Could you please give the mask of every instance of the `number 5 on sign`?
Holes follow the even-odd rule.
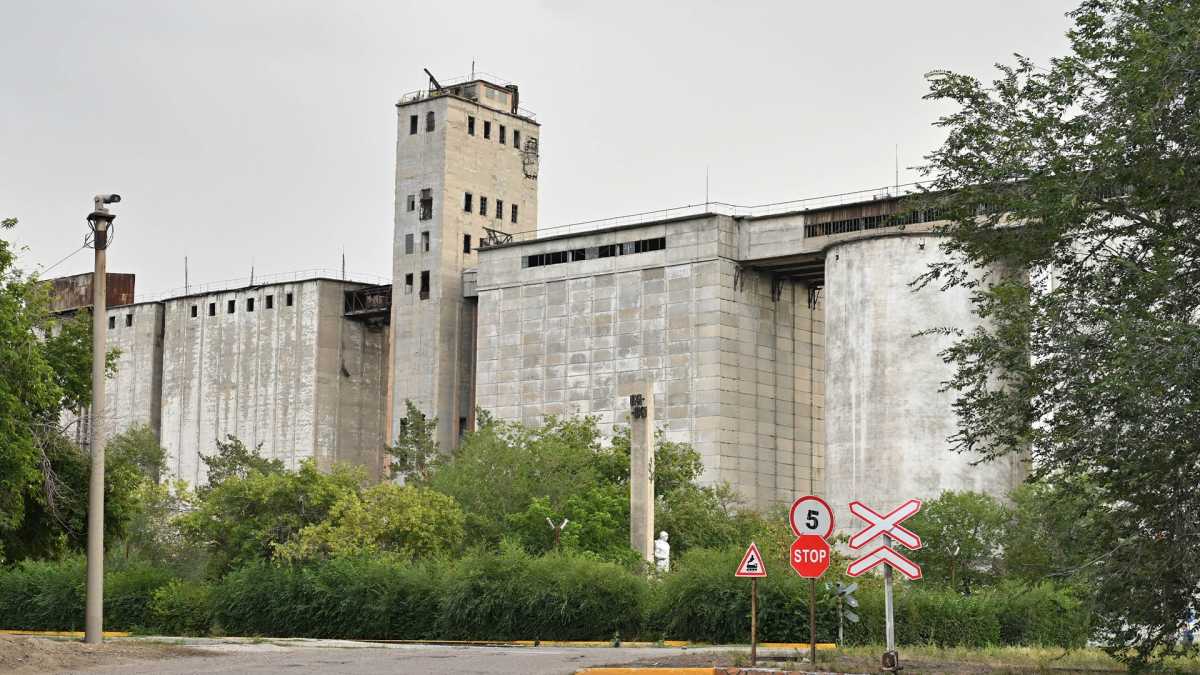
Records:
[[[831,508],[825,501],[818,497],[809,495],[799,498],[792,505],[789,516],[790,525],[793,532],[797,537],[808,535],[815,535],[822,538],[828,538],[834,529],[834,520]]]

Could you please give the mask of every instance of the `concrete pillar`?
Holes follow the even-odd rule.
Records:
[[[654,422],[653,385],[650,381],[639,384],[630,396],[631,420],[630,457],[630,537],[631,547],[640,553],[644,560],[653,564],[654,516]]]

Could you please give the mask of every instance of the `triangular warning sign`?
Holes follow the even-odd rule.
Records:
[[[755,543],[751,543],[742,560],[735,574],[736,577],[752,578],[765,577],[767,576],[764,563],[761,555]]]

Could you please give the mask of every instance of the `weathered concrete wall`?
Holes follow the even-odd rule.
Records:
[[[606,434],[628,421],[628,398],[620,395],[622,388],[647,377],[653,380],[658,423],[668,439],[692,443],[702,455],[707,482],[730,481],[752,505],[765,506],[790,501],[798,490],[820,482],[820,461],[813,462],[812,449],[822,438],[808,436],[811,373],[820,371],[809,349],[819,325],[807,308],[807,291],[787,283],[773,295],[770,276],[737,267],[737,225],[730,217],[710,216],[485,250],[478,269],[479,315],[477,362],[477,403],[500,418],[538,424],[546,415],[593,414]],[[667,249],[537,267],[522,266],[528,255],[635,241],[665,236]],[[793,432],[802,416],[802,439]]]
[[[202,457],[215,453],[216,441],[230,433],[293,469],[305,458],[314,458],[323,469],[335,461],[356,461],[376,473],[381,463],[376,455],[382,444],[383,376],[378,365],[384,363],[385,333],[368,334],[362,325],[342,319],[342,290],[354,286],[331,280],[302,281],[166,300],[162,409],[162,440],[172,474],[198,484],[206,480]],[[253,298],[254,310],[247,308]]]
[[[967,292],[960,288],[944,292],[931,286],[916,292],[908,285],[942,255],[935,236],[892,234],[843,243],[829,249],[826,260],[826,325],[828,349],[827,391],[828,493],[840,530],[854,527],[846,504],[860,498],[878,510],[889,510],[908,498],[935,499],[943,490],[975,490],[1003,497],[1025,477],[1025,466],[1017,457],[975,466],[970,463],[978,458],[952,453],[947,439],[955,432],[954,393],[938,391],[952,373],[938,354],[954,340],[946,336],[913,336],[924,329],[946,326],[968,329],[977,324]]]
[[[391,437],[397,435],[407,399],[413,401],[421,411],[439,418],[438,439],[443,448],[455,447],[461,426],[473,420],[471,344],[474,336],[467,332],[474,323],[474,305],[463,301],[462,270],[477,263],[476,248],[485,235],[485,227],[511,233],[537,228],[537,181],[525,176],[521,153],[513,145],[513,131],[519,131],[523,141],[541,135],[537,124],[469,101],[443,96],[399,107],[397,151],[393,310]],[[431,219],[420,220],[420,190],[431,189],[434,205]],[[421,272],[430,273],[429,298],[420,298]],[[409,115],[418,115],[418,133],[409,133]],[[426,132],[425,115],[434,113],[435,131]],[[464,194],[472,194],[472,211],[464,210]],[[475,117],[475,134],[468,134],[468,116]],[[506,126],[506,143],[500,144],[499,125]],[[484,138],[484,121],[491,122],[491,138]],[[471,252],[464,251],[464,236],[471,236]],[[416,209],[408,211],[409,195],[416,197]],[[487,198],[487,214],[479,213],[482,198]],[[512,222],[512,205],[518,206],[517,224]],[[428,233],[430,250],[424,251],[423,234]],[[503,201],[503,214],[497,214],[497,200]],[[409,236],[414,244],[410,253],[405,245]],[[412,274],[412,287],[405,281]]]
[[[104,421],[104,438],[110,438],[136,425],[147,425],[157,433],[159,429],[163,344],[163,306],[159,303],[143,303],[112,308],[107,311],[110,329],[106,332],[108,348],[120,350],[115,374],[107,380]],[[84,410],[81,419],[66,412],[60,420],[69,436],[81,447],[90,447],[90,410]]]

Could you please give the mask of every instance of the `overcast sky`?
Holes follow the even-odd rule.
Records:
[[[278,273],[313,268],[338,268],[344,250],[349,271],[385,275],[390,271],[397,97],[425,85],[424,66],[445,80],[478,69],[520,84],[522,101],[541,121],[540,222],[542,227],[703,201],[707,166],[713,201],[754,204],[890,185],[897,143],[903,168],[916,165],[943,135],[930,125],[944,109],[923,100],[926,72],[939,67],[988,76],[991,64],[1019,51],[1041,62],[1065,52],[1071,0],[936,0],[833,2],[486,2],[144,1],[71,2],[0,0],[0,217],[18,217],[26,269],[50,265],[79,247],[95,192],[122,193],[109,270],[136,273],[139,297],[182,286],[185,254],[193,283]],[[84,251],[47,273],[56,276],[90,270],[90,252]]]

